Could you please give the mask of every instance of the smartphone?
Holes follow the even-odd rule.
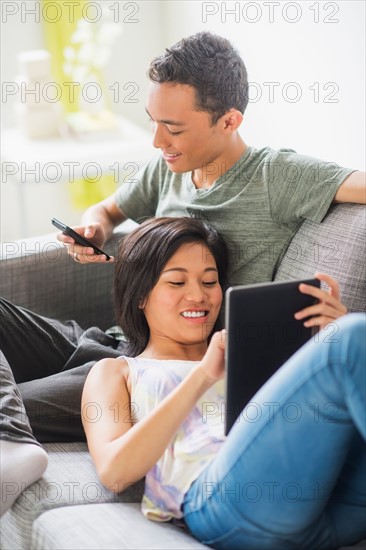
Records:
[[[55,218],[52,218],[51,223],[65,234],[69,236],[74,239],[76,243],[82,246],[89,247],[93,248],[96,254],[102,255],[103,253],[106,257],[107,261],[110,261],[110,256],[105,252],[100,249],[94,244],[76,232],[71,228]]]

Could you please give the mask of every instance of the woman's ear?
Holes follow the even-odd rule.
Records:
[[[143,309],[147,306],[146,305],[147,300],[146,299],[142,299],[142,297],[139,301],[139,306],[138,304],[139,309]]]

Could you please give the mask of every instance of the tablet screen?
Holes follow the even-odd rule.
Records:
[[[300,348],[312,336],[313,330],[303,326],[304,320],[299,321],[294,318],[294,313],[317,302],[313,297],[301,293],[298,289],[300,283],[310,284],[319,287],[321,282],[316,279],[306,279],[293,281],[264,283],[253,285],[238,286],[229,288],[226,293],[226,327],[227,331],[226,352],[226,400],[225,433],[227,434],[242,412],[245,406],[249,403],[260,388],[284,362]]]

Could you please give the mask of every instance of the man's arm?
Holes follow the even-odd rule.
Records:
[[[359,171],[355,171],[347,177],[338,190],[334,198],[334,202],[341,203],[348,202],[353,203],[366,204],[366,173]]]
[[[116,204],[114,194],[104,200],[89,207],[83,214],[81,222],[84,226],[88,226],[97,222],[97,223],[101,224],[104,235],[104,244],[111,236],[115,227],[127,219],[127,218]]]

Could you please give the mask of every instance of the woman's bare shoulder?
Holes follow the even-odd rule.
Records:
[[[127,381],[129,374],[129,368],[128,363],[125,358],[121,357],[116,358],[105,358],[97,362],[91,369],[89,373],[88,378],[98,379],[101,378],[105,382],[107,381],[112,382],[115,377],[123,377]]]

